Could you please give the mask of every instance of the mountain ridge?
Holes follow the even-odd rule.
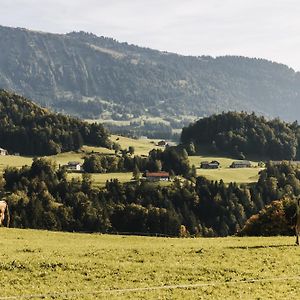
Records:
[[[113,38],[99,37],[94,34],[82,32],[72,32],[65,34],[57,34],[0,26],[0,37],[3,42],[0,46],[0,87],[23,95],[45,106],[85,118],[99,118],[106,112],[113,118],[128,119],[142,115],[180,118],[184,115],[192,115],[199,117],[230,110],[238,110],[253,111],[271,117],[280,117],[286,120],[299,119],[296,111],[300,108],[300,73],[284,65],[262,59],[233,56],[222,56],[214,58],[210,56],[186,56],[118,42]]]

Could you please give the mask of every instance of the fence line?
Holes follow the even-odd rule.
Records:
[[[18,295],[20,296],[0,296],[0,300],[7,300],[30,299],[44,299],[48,297],[52,298],[59,297],[78,296],[103,294],[112,293],[120,293],[137,292],[150,291],[161,290],[184,289],[192,289],[204,287],[214,286],[229,285],[233,285],[249,283],[271,282],[290,281],[300,281],[300,276],[296,276],[292,277],[279,277],[256,279],[236,280],[230,281],[220,282],[207,282],[192,284],[166,285],[162,286],[142,287],[133,288],[111,289],[107,289],[95,291],[85,292],[56,292],[44,294]]]

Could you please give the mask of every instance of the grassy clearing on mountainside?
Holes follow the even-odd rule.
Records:
[[[113,135],[110,137],[112,141],[119,143],[123,149],[128,149],[129,146],[133,146],[135,150],[134,154],[139,155],[147,155],[147,157],[150,150],[154,149],[164,149],[164,147],[155,146],[159,140],[153,139],[135,139],[119,136]]]
[[[131,181],[131,180],[133,176],[132,172],[117,172],[113,173],[103,173],[91,174],[92,180],[94,185],[97,186],[101,187],[105,186],[107,179],[109,182],[109,180],[117,178],[119,181],[123,183]],[[68,179],[77,178],[81,178],[83,174],[79,173],[68,173]]]
[[[294,246],[294,237],[262,237],[240,238],[236,237],[220,238],[195,238],[191,239],[121,236],[67,233],[0,228],[0,259],[1,297],[45,294],[45,299],[158,299],[298,299],[300,283],[299,247]],[[174,288],[181,285],[186,285],[186,288]],[[174,286],[168,288],[163,286]]]
[[[259,176],[258,174],[261,168],[230,169],[229,166],[234,160],[234,159],[223,157],[201,156],[190,156],[189,158],[191,166],[193,164],[197,167],[197,176],[203,176],[211,180],[215,180],[219,181],[221,178],[226,183],[232,182],[243,183],[257,182]],[[135,148],[135,155],[147,155],[154,148],[163,149],[165,148],[156,146],[158,140],[139,139],[135,139],[114,135],[111,136],[112,141],[119,143],[123,149],[132,146]],[[56,162],[57,165],[61,165],[66,164],[70,161],[77,161],[83,164],[83,158],[85,154],[94,152],[97,153],[110,154],[114,155],[114,150],[101,147],[83,146],[81,150],[83,152],[70,152],[62,153],[52,156],[47,157]],[[129,182],[132,177],[132,172],[125,172],[121,173],[91,174],[95,185],[101,186],[105,185],[106,181],[114,178],[118,178],[120,182]],[[20,167],[24,165],[31,165],[32,159],[31,157],[16,156],[0,156],[0,172],[2,172],[6,166]],[[205,160],[209,161],[214,160],[218,160],[221,164],[221,168],[216,170],[199,169],[200,162]],[[77,173],[70,173],[67,178],[76,178],[81,175]],[[257,166],[257,162],[252,162],[253,164]]]
[[[258,168],[258,162],[250,161],[253,167],[249,168],[229,168],[233,161],[237,161],[231,158],[222,157],[204,156],[189,156],[189,160],[191,165],[195,165],[196,167],[197,176],[203,176],[210,180],[217,181],[222,180],[226,183],[232,182],[243,183],[248,183],[257,182],[259,177],[259,173],[263,168]],[[221,166],[219,169],[201,169],[199,164],[203,161],[212,161],[214,160],[219,161]]]
[[[49,159],[53,160],[58,166],[66,164],[70,161],[77,161],[83,163],[85,154],[94,152],[97,153],[110,154],[114,155],[114,151],[106,148],[100,147],[86,146],[86,145],[82,147],[80,152],[68,152],[46,157]],[[147,140],[142,139],[138,140],[120,136],[113,135],[111,138],[114,141],[119,143],[123,149],[132,146],[135,148],[135,155],[148,155],[149,151],[155,148],[162,148],[156,146],[157,140]],[[117,178],[121,182],[129,182],[132,178],[132,172],[120,172],[118,173],[91,174],[94,184],[98,186],[104,186],[107,180]],[[13,156],[0,156],[0,173],[8,166],[16,167],[20,168],[24,165],[31,165],[33,157]],[[81,177],[81,174],[75,173],[69,173],[67,178],[76,178]]]
[[[15,167],[20,168],[25,165],[31,165],[32,161],[32,158],[30,157],[16,156],[10,155],[6,155],[4,156],[0,156],[0,172],[2,173],[5,168],[9,166],[10,167]]]

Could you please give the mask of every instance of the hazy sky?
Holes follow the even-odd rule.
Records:
[[[0,0],[0,24],[5,26],[22,27],[30,29],[61,33],[82,30],[105,36],[112,37],[118,40],[152,48],[189,55],[210,55],[215,56],[228,54],[265,58],[286,64],[300,72],[300,0],[294,0]]]

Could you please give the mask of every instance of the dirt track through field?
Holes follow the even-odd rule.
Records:
[[[0,300],[26,299],[40,299],[65,297],[69,297],[76,296],[78,297],[86,295],[97,295],[108,293],[114,294],[121,293],[137,292],[150,291],[164,290],[181,289],[192,289],[204,287],[226,285],[236,285],[240,284],[269,282],[294,281],[300,281],[300,276],[295,276],[293,277],[277,277],[271,278],[253,279],[249,279],[237,281],[213,282],[207,282],[192,284],[166,285],[162,286],[144,287],[133,288],[115,289],[110,289],[94,291],[86,292],[56,292],[44,294],[18,295],[20,296],[0,296]]]

